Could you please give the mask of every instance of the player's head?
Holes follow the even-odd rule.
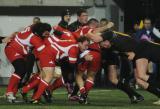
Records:
[[[102,18],[100,21],[100,27],[102,27],[108,24],[108,20],[106,18]]]
[[[110,41],[106,40],[104,41],[103,41],[100,43],[101,47],[106,48],[110,48],[111,46],[111,45]]]
[[[102,33],[101,38],[102,36],[103,42],[101,42],[101,46],[105,48],[110,48],[111,46],[111,42],[110,44],[111,40],[115,37],[115,34],[111,31],[104,31],[106,32]]]
[[[67,10],[64,10],[61,14],[62,21],[64,21],[68,23],[70,22],[71,18],[71,13],[69,9],[65,9]]]
[[[111,31],[106,31],[104,32],[103,32],[101,36],[102,36],[104,42],[106,40],[110,41],[114,38],[115,34]]]
[[[41,21],[39,17],[34,17],[33,20],[33,24],[40,23]]]
[[[42,38],[43,38],[49,35],[51,30],[51,25],[47,23],[36,23],[38,24],[34,24],[31,28],[33,33],[38,36]]]
[[[92,18],[90,19],[89,19],[88,23],[87,23],[89,27],[94,29],[98,27],[99,25],[99,21],[97,19],[93,18]]]
[[[84,50],[88,49],[89,41],[89,39],[87,37],[83,36],[82,36],[78,38],[77,41],[78,45],[80,49],[80,51],[84,51]]]
[[[77,17],[78,21],[82,24],[86,24],[88,21],[88,14],[87,10],[83,9],[79,9],[77,12]]]

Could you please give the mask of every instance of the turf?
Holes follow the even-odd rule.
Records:
[[[130,104],[130,102],[128,98],[125,94],[118,90],[113,90],[99,89],[95,89],[90,92],[89,98],[90,104],[88,105],[80,105],[80,104],[76,102],[72,102],[67,100],[67,95],[65,89],[61,89],[57,90],[53,93],[54,98],[54,102],[51,104],[47,104],[37,105],[21,103],[13,104],[7,103],[4,96],[3,96],[5,91],[5,87],[1,87],[0,90],[0,109],[160,109],[160,106],[153,105],[152,102],[156,101],[157,99],[156,97],[145,91],[137,91],[140,93],[145,97],[145,100],[143,102],[136,104]],[[20,97],[22,96],[18,95],[19,99],[21,99]]]

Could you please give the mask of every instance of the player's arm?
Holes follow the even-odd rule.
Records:
[[[103,41],[103,39],[100,34],[96,34],[92,32],[88,32],[85,36],[87,37],[94,42],[99,42]]]
[[[3,41],[5,37],[0,36],[0,43],[1,43],[5,42]]]
[[[13,33],[9,36],[3,37],[4,36],[0,36],[0,43],[6,43],[10,42],[13,37],[15,37],[15,35],[19,32],[15,32]]]
[[[99,27],[93,30],[95,31],[92,33],[101,33],[113,27],[114,25],[114,23],[113,22],[109,22],[108,24],[102,27]]]

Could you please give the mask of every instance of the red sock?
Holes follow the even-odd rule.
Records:
[[[17,94],[18,90],[17,86],[18,88],[18,85],[14,87],[16,88],[13,89],[14,96]]]
[[[94,84],[94,82],[90,80],[86,80],[84,87],[85,87],[87,93],[91,90]]]
[[[21,77],[14,73],[13,75],[12,73],[12,77],[11,75],[10,79],[7,89],[7,93],[11,93],[9,92],[14,93],[14,90],[18,90],[18,85],[21,78]]]
[[[22,92],[25,93],[26,93],[32,89],[36,87],[37,87],[40,82],[40,77],[38,75],[34,75],[34,81],[32,77],[31,79],[33,80],[29,82],[28,85],[27,85],[22,88]]]
[[[31,98],[33,99],[35,96],[36,91],[37,93],[38,87],[39,86],[36,86],[33,90],[33,94]]]
[[[38,73],[34,73],[36,74],[33,74],[29,80],[29,83],[35,80],[40,74]]]
[[[85,87],[81,87],[83,88],[80,88],[80,93],[83,94],[86,92]]]
[[[60,78],[56,79],[49,87],[49,89],[51,92],[57,89],[58,88],[59,88],[63,86],[63,81],[61,76]]]
[[[33,99],[35,100],[39,100],[41,96],[48,87],[50,85],[48,83],[41,79],[40,83],[39,84],[37,92],[33,95]]]

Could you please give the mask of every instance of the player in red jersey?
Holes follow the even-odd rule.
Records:
[[[62,73],[62,77],[57,79],[51,86],[52,91],[60,87],[65,86],[68,92],[68,96],[69,95],[72,93],[73,89],[73,83],[76,81],[73,81],[75,77],[74,78],[75,72],[75,71],[73,67],[74,66],[70,64],[67,58],[63,58],[63,60],[61,60],[61,67]],[[58,25],[57,25],[53,27],[54,31],[54,35],[60,39],[65,40],[71,40],[76,42],[76,40],[73,34],[68,29],[69,25],[68,25],[70,21],[71,17],[71,13],[70,10],[67,9],[65,10],[61,13],[61,20]]]
[[[42,52],[44,50],[45,46],[42,40],[43,39],[43,35],[51,30],[50,25],[46,23],[39,23],[29,27],[25,28],[25,30],[17,33],[11,41],[12,42],[9,42],[5,48],[5,53],[7,57],[14,67],[15,68],[15,72],[12,75],[9,82],[7,89],[6,96],[8,101],[10,102],[14,102],[16,99],[14,93],[18,88],[18,84],[25,74],[26,73],[25,64],[25,59],[31,47],[34,47],[37,51]]]
[[[88,46],[88,41],[86,37],[85,40],[81,40],[84,41],[77,44],[73,41],[69,40],[70,41],[64,40],[60,40],[53,35],[49,37],[44,40],[46,41],[44,41],[47,47],[45,48],[45,52],[39,54],[39,59],[41,66],[41,67],[43,71],[41,75],[42,75],[42,78],[39,83],[38,88],[38,89],[34,95],[33,94],[32,101],[33,99],[32,103],[38,103],[40,99],[41,96],[48,87],[49,89],[49,85],[53,79],[53,78],[57,78],[57,76],[55,76],[55,63],[56,61],[61,59],[65,57],[68,57],[68,59],[71,64],[75,64],[77,62],[77,58],[79,51],[79,47],[81,50],[86,49],[86,46]],[[44,57],[46,58],[41,58]]]
[[[72,34],[68,29],[67,31],[69,21],[70,21],[71,14],[69,10],[68,9],[64,11],[63,10],[61,17],[62,17],[60,23],[56,26],[53,27],[54,31],[54,35],[60,39],[63,40],[72,40],[72,41],[76,42]],[[62,80],[62,77],[59,78],[50,86],[53,90],[64,85],[67,86],[67,90],[70,92],[68,82],[74,81],[73,80],[74,69],[73,66],[75,65],[71,65],[68,60],[67,61],[64,57],[63,59],[63,63],[61,59],[61,61],[62,75],[66,75],[64,76],[65,78],[65,82],[62,82],[63,78]],[[25,93],[29,91],[29,89],[32,89],[32,86],[34,86],[34,82],[35,83],[37,82],[33,81],[33,84],[31,83],[29,84],[30,88],[24,88],[27,90],[24,91]],[[47,98],[47,95],[51,95],[50,92],[46,91],[45,91],[44,95],[47,101],[49,100],[47,100],[49,96]],[[68,77],[72,77],[69,81]],[[66,64],[64,66],[64,63],[68,63]],[[67,84],[67,85],[65,84],[66,82]],[[70,69],[69,71],[67,70]],[[67,68],[66,66],[67,64]],[[72,75],[69,75],[70,74]],[[38,79],[37,80],[38,82]]]
[[[24,77],[25,78],[22,78],[20,83],[19,84],[19,89],[23,87],[28,81],[30,78],[31,77],[35,78],[34,77],[38,74],[34,74],[39,72],[33,72],[33,68],[36,61],[35,54],[34,56],[33,50],[30,50],[30,51],[27,56],[26,59],[26,73]],[[40,23],[41,23],[41,21],[39,17],[34,17],[32,22],[34,22],[28,27],[30,27],[35,24]],[[39,68],[38,69],[39,71]]]
[[[88,92],[92,89],[94,82],[95,75],[98,70],[100,69],[101,59],[100,49],[99,42],[101,40],[101,36],[98,34],[106,30],[112,28],[114,24],[111,22],[107,23],[109,24],[104,27],[98,28],[93,28],[93,26],[89,27],[91,26],[87,25],[88,18],[88,14],[86,10],[82,9],[81,9],[77,12],[77,16],[78,20],[70,25],[70,29],[76,38],[78,38],[82,36],[84,36],[90,39],[90,43],[88,51],[87,50],[85,55],[87,59],[88,57],[89,59],[90,60],[79,63],[78,68],[78,72],[76,77],[77,83],[80,89],[81,96],[80,99],[80,103],[87,103],[86,99],[87,97]],[[87,71],[87,78],[85,82],[84,82],[82,77],[85,71]],[[77,94],[77,89],[75,85],[75,90],[74,90],[71,96],[75,96],[73,95]]]

